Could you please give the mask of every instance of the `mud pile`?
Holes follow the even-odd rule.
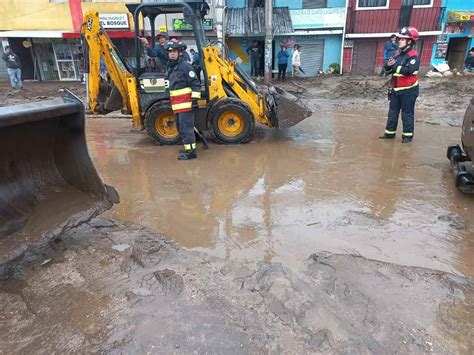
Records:
[[[358,97],[366,99],[377,99],[386,98],[387,94],[387,90],[389,86],[387,80],[384,81],[380,80],[376,80],[369,78],[365,80],[353,79],[347,79],[341,82],[335,86],[333,93],[336,98]]]
[[[364,353],[419,352],[451,353],[466,352],[474,346],[472,320],[468,315],[473,303],[474,286],[470,280],[445,273],[422,268],[401,266],[367,259],[358,256],[323,253],[308,255],[303,269],[298,274],[276,262],[245,263],[217,258],[179,248],[160,234],[134,224],[127,224],[107,219],[94,219],[89,224],[68,232],[51,248],[43,249],[43,256],[37,256],[18,265],[12,278],[0,283],[0,300],[2,315],[0,326],[0,341],[5,352],[31,352],[38,349],[63,352],[106,351],[155,353],[188,352],[323,352],[335,353],[353,351]]]
[[[86,96],[85,89],[85,85],[78,82],[70,82],[66,83],[62,82],[25,82],[23,90],[12,90],[8,82],[0,82],[0,107],[12,105],[43,101],[49,99],[60,97],[64,95],[64,89],[68,89],[83,100]]]

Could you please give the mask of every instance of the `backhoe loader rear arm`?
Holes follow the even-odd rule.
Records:
[[[87,41],[89,57],[89,70],[88,87],[91,112],[97,113],[100,78],[100,59],[102,58],[112,81],[119,91],[123,100],[122,104],[122,108],[127,110],[133,115],[133,125],[138,128],[141,124],[141,118],[139,104],[139,95],[137,89],[136,78],[129,71],[126,65],[120,57],[107,34],[101,26],[98,12],[92,11],[85,13],[84,22],[82,26],[81,31]]]

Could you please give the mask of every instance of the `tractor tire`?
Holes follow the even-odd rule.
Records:
[[[249,142],[252,138],[255,126],[254,117],[249,107],[245,103],[238,99],[227,98],[218,102],[211,112],[210,122],[211,126],[210,128],[216,142],[224,144],[236,144]]]
[[[145,121],[144,123],[146,131],[153,142],[159,145],[172,145],[179,144],[181,140],[178,130],[176,119],[169,103],[167,102],[159,102],[154,104],[150,107],[145,115]]]

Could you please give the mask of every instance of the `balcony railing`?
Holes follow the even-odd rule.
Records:
[[[433,31],[440,30],[445,9],[441,7],[417,8],[403,6],[401,9],[362,10],[355,10],[352,8],[348,8],[348,14],[346,24],[346,29],[347,33],[393,33],[398,31],[401,27],[408,26],[414,26],[420,31]]]

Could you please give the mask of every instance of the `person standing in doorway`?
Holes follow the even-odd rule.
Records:
[[[403,126],[402,139],[402,143],[409,143],[413,140],[414,132],[414,112],[416,100],[419,94],[418,73],[420,62],[418,52],[414,49],[415,43],[419,37],[419,33],[417,29],[413,27],[403,27],[398,35],[399,49],[396,55],[388,60],[384,68],[386,73],[392,74],[391,83],[391,88],[389,92],[389,98],[390,102],[387,122],[384,134],[378,138],[385,139],[394,139],[396,134],[399,115],[401,110]]]
[[[15,54],[9,46],[5,46],[5,51],[2,57],[6,64],[12,88],[16,90],[18,89],[22,89],[23,85],[21,75],[21,63],[19,58],[17,54]]]
[[[301,65],[301,46],[297,44],[295,44],[292,59],[292,69],[293,67],[292,75],[293,77],[298,76],[300,71]]]
[[[384,45],[383,60],[384,58],[384,66],[386,65],[389,59],[395,57],[395,55],[398,49],[398,46],[396,42],[397,38],[396,34],[392,34],[390,38]],[[382,67],[381,75],[387,75],[384,69]]]
[[[474,73],[474,48],[473,46],[470,50],[468,55],[464,63],[465,68],[464,71],[466,73]]]
[[[278,80],[286,81],[285,80],[285,78],[287,69],[289,54],[288,54],[286,46],[282,45],[280,50],[277,56],[278,60]]]
[[[247,48],[247,53],[250,57],[251,65],[251,75],[255,78],[259,77],[260,75],[260,62],[262,54],[262,51],[258,44],[257,40],[254,40],[251,46]]]

